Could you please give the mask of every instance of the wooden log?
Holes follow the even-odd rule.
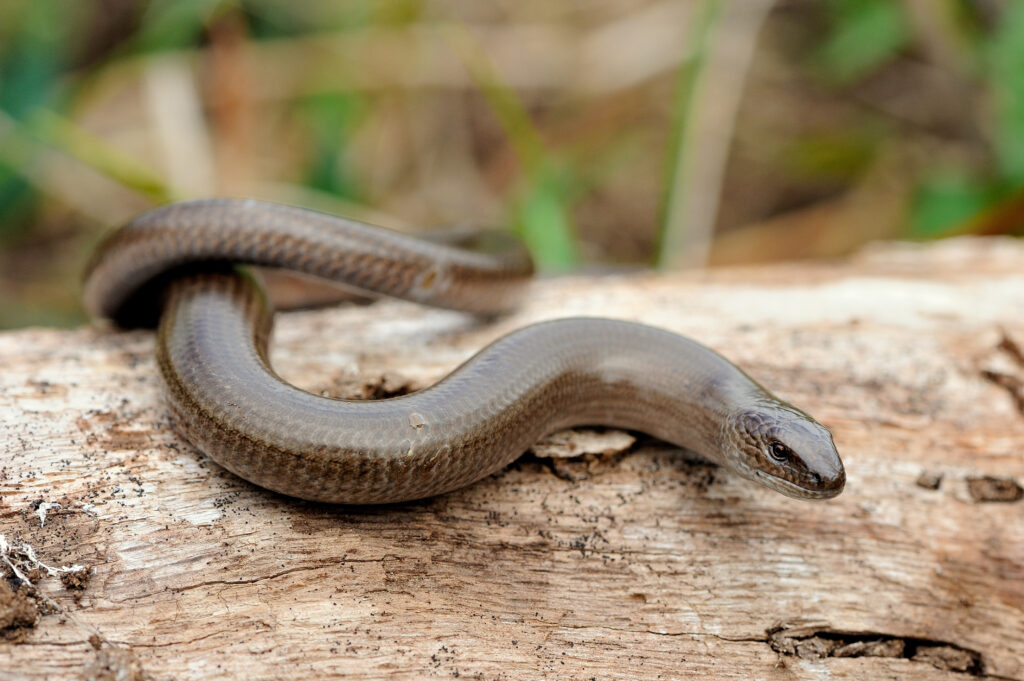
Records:
[[[783,397],[805,407],[831,428],[848,469],[848,489],[835,500],[814,503],[787,499],[649,438],[591,447],[609,453],[578,456],[577,435],[560,437],[565,458],[553,463],[551,446],[466,489],[420,502],[373,508],[347,508],[301,502],[255,488],[208,461],[170,429],[148,332],[30,329],[0,334],[0,570],[0,679],[152,678],[567,679],[830,679],[1024,678],[1024,243],[996,239],[877,247],[841,264],[772,266],[667,276],[578,277],[538,281],[522,311],[487,326],[461,315],[398,302],[279,315],[272,360],[285,377],[316,392],[372,394],[428,385],[486,342],[528,322],[569,315],[603,315],[639,320],[692,336],[720,350]]]

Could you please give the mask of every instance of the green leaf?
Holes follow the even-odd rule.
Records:
[[[932,177],[926,180],[919,189],[911,210],[911,236],[918,238],[936,238],[956,232],[958,227],[984,210],[991,204],[994,198],[992,190],[965,176],[957,174],[944,173]]]
[[[834,29],[817,54],[817,61],[826,76],[840,83],[849,83],[864,76],[891,58],[907,44],[911,34],[902,3],[891,0],[831,0],[828,6],[833,19]]]
[[[10,23],[3,32],[8,34],[0,43],[0,112],[17,121],[29,116],[38,108],[50,104],[55,97],[65,57],[65,45],[67,34],[75,19],[54,3],[33,0],[6,6],[0,16]],[[10,237],[30,228],[23,219],[36,197],[35,191],[13,168],[0,166],[0,237]],[[7,140],[0,140],[0,146],[4,146]],[[8,32],[10,25],[17,29]]]
[[[563,177],[549,167],[534,176],[535,180],[529,184],[525,193],[516,206],[515,222],[520,236],[533,256],[539,269],[545,271],[562,271],[570,269],[579,262],[579,255],[571,224],[570,213],[571,208]]]
[[[136,50],[140,52],[156,52],[194,47],[205,28],[211,16],[224,5],[229,4],[224,0],[157,0],[149,5],[142,22],[141,28],[134,41]]]
[[[1007,4],[997,30],[988,42],[989,80],[995,105],[996,135],[994,150],[1002,173],[1013,183],[1024,183],[1024,2],[1012,2]]]
[[[804,182],[837,181],[851,182],[866,169],[874,157],[880,141],[863,130],[844,130],[840,133],[830,132],[816,134],[812,133],[798,139],[786,146],[784,158],[786,169],[796,178]]]
[[[345,198],[353,199],[361,196],[361,187],[357,179],[344,164],[344,151],[354,131],[366,116],[367,104],[365,99],[353,93],[326,93],[305,98],[300,105],[300,111],[311,133],[312,153],[306,184],[314,189]]]

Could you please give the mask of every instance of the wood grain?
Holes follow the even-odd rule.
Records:
[[[0,532],[9,544],[5,557],[36,585],[20,585],[2,560],[10,588],[0,588],[0,679],[150,678],[155,679],[290,678],[675,679],[968,678],[1024,679],[1024,502],[1012,492],[1024,482],[1024,358],[1024,244],[1008,240],[956,241],[933,246],[888,245],[831,265],[786,265],[679,275],[549,279],[537,283],[530,303],[517,314],[484,327],[465,317],[397,302],[279,316],[273,360],[283,375],[314,391],[373,394],[380,385],[427,385],[497,335],[535,320],[589,313],[639,320],[690,335],[720,350],[781,396],[805,407],[833,429],[849,475],[847,490],[834,501],[811,503],[788,499],[642,436],[628,451],[566,460],[529,455],[502,473],[445,497],[390,507],[351,509],[299,502],[254,488],[208,461],[169,429],[148,332],[25,330],[0,334]],[[87,566],[89,579],[52,576],[34,565],[25,546],[46,566]]]

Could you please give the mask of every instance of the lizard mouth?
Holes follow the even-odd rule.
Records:
[[[844,489],[845,477],[839,479],[838,484],[822,488],[806,488],[784,479],[756,469],[754,472],[758,482],[789,497],[804,499],[825,499],[837,496]]]

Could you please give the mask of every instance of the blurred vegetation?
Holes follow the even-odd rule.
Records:
[[[149,206],[199,195],[243,195],[304,205],[407,230],[472,224],[516,229],[546,270],[679,263],[676,243],[693,250],[692,265],[840,256],[873,239],[1024,233],[1024,3],[1013,0],[761,0],[764,16],[751,21],[745,0],[495,0],[304,0],[1,0],[0,5],[0,328],[37,324],[72,325],[84,320],[78,301],[80,268],[101,233]]]

